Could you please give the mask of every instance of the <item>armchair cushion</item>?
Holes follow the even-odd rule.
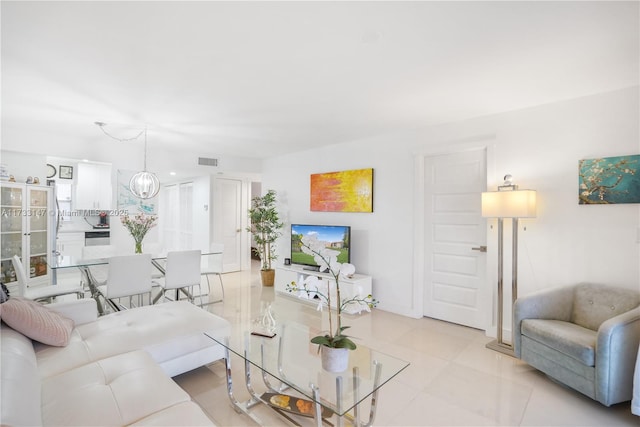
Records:
[[[561,352],[566,355],[575,359],[587,366],[595,366],[595,349],[597,333],[591,330],[572,323],[555,320],[531,319],[527,319],[522,322],[522,334],[532,339],[545,344]]]
[[[601,324],[605,321],[628,311],[638,306],[639,302],[639,296],[626,289],[620,289],[613,287],[604,287],[592,284],[584,284],[575,289],[572,315],[571,322],[592,330],[597,331]]]

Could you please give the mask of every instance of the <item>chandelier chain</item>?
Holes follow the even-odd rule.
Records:
[[[129,182],[129,191],[135,196],[141,199],[149,199],[154,197],[158,194],[160,187],[160,181],[154,173],[147,171],[147,126],[132,138],[118,138],[112,135],[105,130],[106,123],[100,122],[94,122],[102,131],[105,135],[120,142],[125,142],[137,140],[139,138],[144,134],[144,164],[143,171],[137,173],[132,176]]]
[[[146,134],[147,126],[136,135],[130,138],[119,138],[112,135],[105,130],[105,128],[106,124],[101,122],[95,122],[95,123],[102,131],[105,135],[117,141],[122,142],[126,142],[133,141],[137,139],[144,134],[146,139]]]
[[[147,171],[147,128],[145,125],[144,134],[144,156],[143,171]]]

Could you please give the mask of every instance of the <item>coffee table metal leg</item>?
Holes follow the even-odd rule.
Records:
[[[273,386],[269,378],[269,374],[263,369],[261,369],[262,374],[263,382],[267,388],[271,391],[275,393],[281,393],[284,391],[289,389],[290,387],[285,383],[286,379],[282,366],[282,338],[279,342],[278,367],[278,371],[280,372],[279,387]],[[264,359],[264,344],[261,344],[261,366],[265,366]]]
[[[322,427],[322,421],[323,423],[322,414],[322,408],[319,402],[320,402],[319,389],[312,382],[310,385],[313,394],[314,406],[314,418],[317,427]]]
[[[269,375],[265,369],[261,369],[263,382],[269,391],[276,393],[280,393],[290,388],[289,386],[285,384],[281,378],[279,388],[272,385],[270,380]],[[265,346],[261,345],[261,366],[264,366],[264,347]],[[280,363],[280,358],[278,362]],[[280,364],[279,368],[280,370]]]
[[[353,371],[353,390],[354,406],[353,410],[354,414],[354,422],[355,426],[360,426],[359,410],[359,404],[358,406],[359,399],[359,395],[358,390],[359,392],[358,384],[359,372],[359,368],[356,366],[354,366]]]
[[[374,384],[374,390],[376,390],[372,393],[371,400],[371,406],[370,410],[369,421],[363,427],[369,427],[374,423],[377,408],[377,404],[379,387],[382,365],[383,364],[374,359],[373,364],[375,369]]]
[[[225,348],[225,359],[224,357],[225,365],[225,370],[227,386],[227,390],[228,396],[234,408],[238,413],[242,412],[240,405],[238,401],[235,397],[233,393],[233,385],[231,367],[231,356],[230,351],[228,347],[228,339],[227,337]]]
[[[247,409],[250,408],[263,401],[257,394],[253,388],[251,381],[251,365],[248,356],[245,349],[245,381],[246,387],[252,399],[247,403]]]
[[[341,403],[342,401],[342,380],[343,382],[342,376],[337,376],[336,379],[336,406],[337,412],[339,415],[342,411]],[[337,419],[336,426],[338,427],[342,427],[342,416],[337,415]]]

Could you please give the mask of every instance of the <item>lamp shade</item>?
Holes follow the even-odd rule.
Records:
[[[512,190],[508,191],[482,192],[482,217],[505,218],[531,218],[536,217],[536,190]]]
[[[160,188],[160,182],[156,175],[150,172],[144,171],[135,174],[131,179],[129,183],[129,188],[132,194],[141,199],[148,199],[156,196]]]

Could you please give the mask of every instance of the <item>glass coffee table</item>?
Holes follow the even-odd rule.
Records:
[[[207,336],[225,347],[227,390],[232,404],[237,411],[245,413],[258,424],[263,424],[251,411],[256,405],[264,404],[272,408],[295,425],[301,425],[291,414],[312,417],[317,427],[325,424],[341,426],[345,420],[354,426],[369,426],[374,422],[379,389],[409,365],[409,363],[359,344],[356,350],[350,351],[349,366],[343,373],[331,373],[323,370],[316,345],[310,343],[310,339],[319,334],[318,330],[293,322],[288,322],[277,327],[273,338],[254,335],[249,331],[238,331],[233,335],[224,339]],[[245,383],[251,399],[241,403],[234,397],[231,369],[231,352],[244,360]],[[263,393],[257,392],[252,385],[251,367],[258,368],[267,391]],[[359,408],[367,398],[371,402],[368,420],[363,423]]]

